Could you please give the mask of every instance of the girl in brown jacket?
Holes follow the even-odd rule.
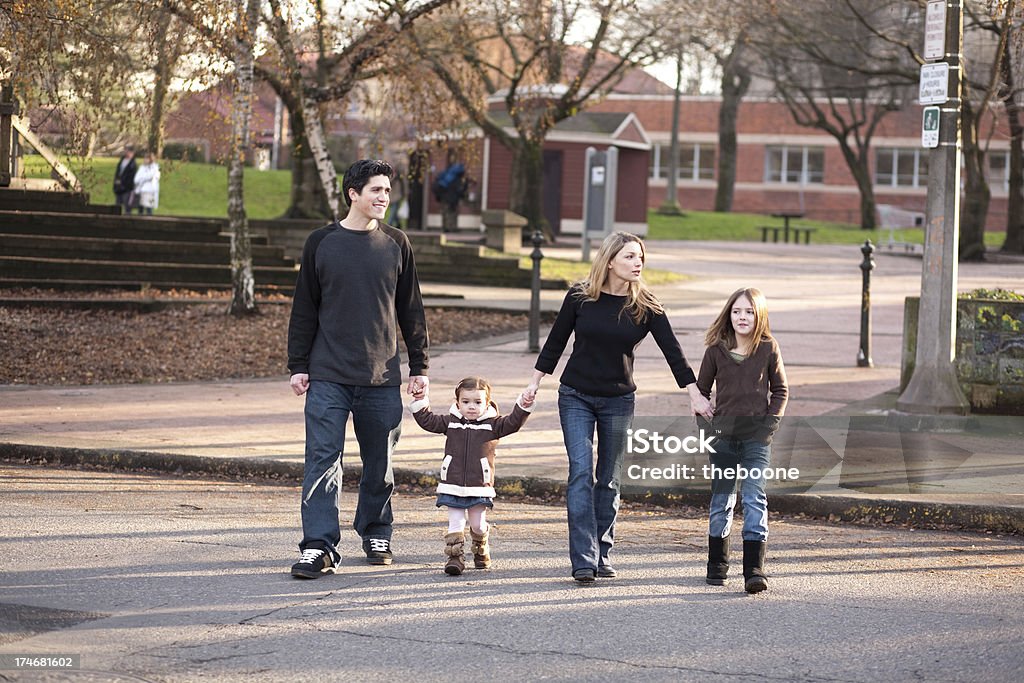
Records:
[[[463,556],[467,515],[469,522],[475,567],[479,569],[489,568],[491,563],[488,541],[489,526],[486,520],[486,510],[494,505],[494,457],[498,439],[518,431],[525,422],[534,402],[520,396],[510,415],[498,417],[496,404],[491,401],[491,386],[479,377],[469,377],[460,381],[455,390],[455,401],[446,416],[431,413],[427,396],[417,394],[410,408],[417,423],[425,430],[446,435],[445,452],[439,476],[437,506],[449,508],[449,527],[445,537],[447,561],[444,572],[453,576],[461,575],[465,567]]]
[[[711,464],[719,474],[713,474],[709,519],[709,551],[706,582],[711,585],[725,585],[729,565],[729,537],[736,500],[737,475],[740,467],[750,473],[740,485],[743,507],[743,571],[745,592],[756,593],[768,588],[763,568],[768,530],[768,514],[764,472],[770,464],[772,435],[778,428],[788,400],[788,384],[779,346],[771,335],[765,296],[756,288],[743,288],[733,293],[705,336],[706,349],[697,380],[697,387],[704,396],[710,398],[713,384],[716,391],[713,423],[706,425],[715,435]]]

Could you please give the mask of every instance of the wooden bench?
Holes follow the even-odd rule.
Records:
[[[801,226],[795,226],[790,228],[793,233],[793,242],[796,244],[800,243],[800,237],[802,232],[804,238],[803,244],[810,244],[811,234],[816,231],[817,228]]]
[[[786,226],[758,226],[761,232],[761,236],[762,242],[767,242],[769,230],[772,234],[772,241],[778,244],[780,231],[783,236],[783,242],[789,243],[790,239],[792,233],[794,245],[800,243],[801,236],[803,236],[803,244],[809,244],[811,235],[817,229],[812,227],[792,226]]]

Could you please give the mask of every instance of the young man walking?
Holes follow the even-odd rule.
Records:
[[[338,502],[340,493],[342,455],[349,414],[352,418],[363,467],[353,526],[360,537],[369,564],[384,565],[392,563],[392,453],[399,436],[403,412],[398,338],[399,330],[407,348],[410,378],[407,390],[411,395],[426,388],[428,332],[411,245],[404,233],[382,222],[389,204],[393,167],[381,160],[359,160],[346,171],[342,188],[349,210],[345,218],[310,233],[303,251],[288,333],[290,385],[297,396],[305,395],[305,464],[301,509],[303,532],[300,561],[291,567],[293,577],[312,578],[334,572],[341,558]]]

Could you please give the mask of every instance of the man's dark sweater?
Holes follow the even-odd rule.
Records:
[[[401,231],[378,221],[378,227],[370,231],[348,230],[336,222],[312,232],[305,243],[295,291],[288,336],[288,367],[292,374],[305,373],[312,379],[357,386],[389,386],[402,383],[397,333],[400,328],[408,350],[410,375],[424,375],[428,364],[426,323],[412,250],[407,236]]]
[[[535,366],[537,370],[549,374],[553,373],[572,333],[576,333],[572,352],[559,382],[583,393],[598,396],[621,396],[636,390],[633,380],[634,350],[648,334],[652,334],[665,357],[680,388],[694,382],[696,377],[686,360],[666,314],[649,314],[643,324],[637,325],[628,313],[622,310],[626,297],[602,293],[596,301],[586,301],[578,296],[579,289],[574,287],[568,292]]]

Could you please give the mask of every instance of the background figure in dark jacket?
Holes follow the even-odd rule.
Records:
[[[486,509],[493,506],[494,488],[494,460],[497,440],[520,430],[532,408],[533,402],[520,395],[510,415],[498,417],[497,407],[491,400],[491,388],[488,382],[478,377],[467,377],[458,383],[455,392],[456,401],[445,415],[431,413],[425,391],[414,394],[415,400],[409,407],[422,429],[447,436],[438,485],[437,506],[449,508],[449,527],[445,537],[447,562],[444,573],[454,576],[461,575],[465,567],[463,556],[466,523],[468,514],[473,545],[474,566],[479,569],[489,568],[491,563],[488,542],[489,526],[485,518]]]
[[[465,170],[465,166],[460,162],[452,162],[435,180],[432,186],[432,191],[436,200],[442,204],[442,229],[444,233],[456,232],[458,228],[458,217],[459,203],[467,194],[469,183]]]
[[[129,214],[131,209],[134,190],[134,182],[137,169],[134,146],[126,145],[115,169],[113,188],[117,205],[122,206],[122,213]]]

